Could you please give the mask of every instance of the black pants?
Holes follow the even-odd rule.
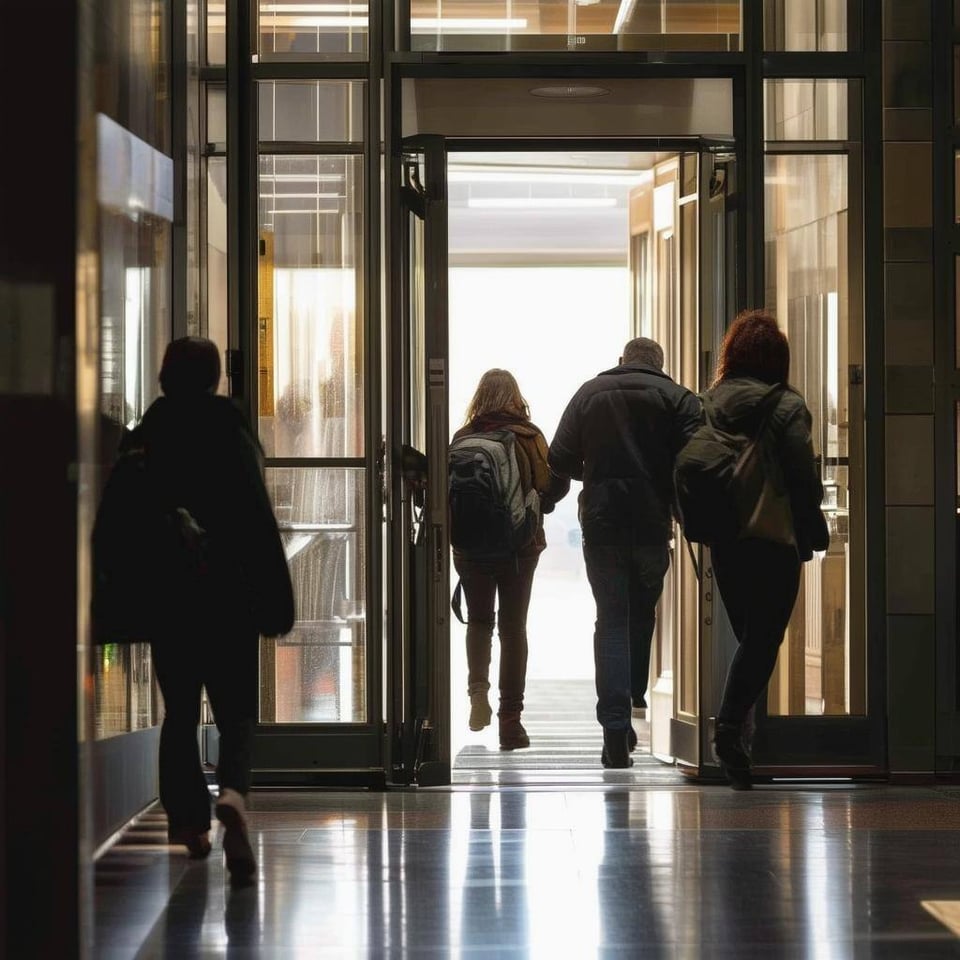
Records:
[[[205,631],[195,627],[171,634],[152,645],[153,663],[164,704],[159,753],[159,782],[161,803],[167,814],[170,831],[204,832],[210,828],[210,795],[200,757],[198,739],[202,687],[206,689],[219,735],[219,756],[216,775],[218,785],[246,795],[250,787],[252,747],[258,708],[258,635],[248,628],[230,629],[221,624],[210,625]]]
[[[717,721],[741,725],[764,690],[774,669],[779,649],[795,603],[799,585],[800,561],[795,547],[761,540],[750,539],[713,545],[711,553],[716,582],[739,645],[730,665]]]
[[[651,644],[656,622],[656,609],[670,561],[667,545],[600,545],[584,542],[583,549],[586,570],[596,604],[594,640],[595,675],[598,720],[603,727],[612,731],[626,731],[631,725],[631,704],[636,707],[646,706]]]
[[[500,643],[499,693],[500,703],[498,714],[501,719],[519,718],[523,707],[528,654],[526,624],[533,579],[540,555],[534,555],[495,562],[454,558],[455,568],[460,577],[468,611],[466,638],[468,669],[468,688],[488,682],[495,614],[495,601],[500,600],[496,612],[496,622]]]

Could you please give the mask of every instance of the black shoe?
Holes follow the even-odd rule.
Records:
[[[714,743],[715,751],[734,790],[747,790],[752,788],[751,769],[751,759],[743,743],[740,725],[717,722]]]
[[[529,737],[518,717],[510,719],[500,719],[499,724],[499,735],[500,749],[505,751],[530,747]]]
[[[633,764],[633,760],[630,754],[630,749],[627,731],[612,731],[604,729],[603,736],[604,743],[601,755],[601,761],[604,768],[619,769],[630,768]]]

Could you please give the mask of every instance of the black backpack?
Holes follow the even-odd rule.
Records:
[[[150,472],[146,450],[134,433],[122,450],[109,475],[97,511],[92,535],[93,583],[90,613],[95,644],[151,641],[158,638],[169,627],[178,610],[189,609],[204,593],[209,572],[209,544],[207,534],[186,508],[168,504]]]
[[[469,559],[496,560],[510,557],[531,541],[537,530],[540,512],[539,495],[535,489],[523,494],[514,432],[507,429],[465,435],[453,441],[449,448],[448,465],[448,493],[451,545]]]
[[[795,543],[790,502],[779,467],[764,440],[769,419],[782,394],[782,388],[776,388],[764,398],[756,432],[752,434],[731,433],[716,427],[715,406],[709,394],[701,395],[706,419],[677,455],[674,472],[676,497],[682,530],[688,541],[709,544],[747,537],[754,537],[787,543]]]

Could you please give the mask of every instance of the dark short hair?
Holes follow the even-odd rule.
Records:
[[[191,396],[214,392],[218,387],[221,374],[221,366],[218,346],[211,340],[200,337],[183,337],[170,342],[165,351],[159,375],[160,386],[164,394],[169,397]]]
[[[755,309],[740,312],[728,330],[721,347],[717,370],[714,382],[737,377],[751,377],[770,384],[788,383],[790,359],[789,342],[772,315],[765,310]]]
[[[654,340],[644,337],[638,337],[629,341],[622,350],[622,362],[626,364],[641,364],[663,370],[664,356],[662,347]]]

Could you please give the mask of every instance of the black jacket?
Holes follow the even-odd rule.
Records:
[[[674,514],[673,471],[676,454],[704,419],[698,397],[656,368],[630,364],[605,371],[581,386],[567,405],[548,452],[548,464],[557,475],[583,481],[579,512],[585,542],[599,544],[665,544],[672,535],[672,519]]]
[[[212,585],[210,601],[225,604],[220,617],[226,623],[272,636],[287,634],[294,624],[294,603],[292,585],[280,535],[263,477],[263,453],[243,413],[229,398],[206,395],[185,399],[159,398],[151,405],[126,443],[144,443],[148,468],[170,506],[186,508],[208,535],[211,553],[210,565],[215,581]]]
[[[789,492],[798,550],[801,560],[809,560],[814,550],[825,550],[830,539],[821,508],[824,493],[811,438],[812,417],[801,394],[787,385],[771,413],[766,429],[778,459],[785,484]],[[721,381],[707,392],[714,404],[715,427],[734,433],[755,434],[762,414],[764,399],[775,386],[746,376]]]

